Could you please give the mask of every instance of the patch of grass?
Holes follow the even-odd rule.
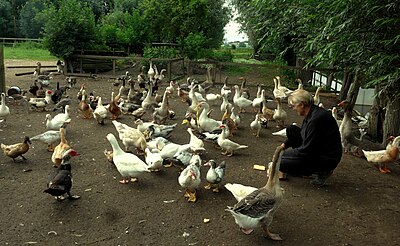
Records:
[[[49,51],[45,49],[41,43],[29,42],[26,42],[17,44],[13,47],[4,47],[4,59],[11,59],[32,60],[39,60],[44,61],[57,60],[57,57],[50,55]]]

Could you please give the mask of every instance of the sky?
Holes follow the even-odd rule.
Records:
[[[224,38],[228,41],[227,42],[241,41],[245,41],[248,39],[246,34],[242,33],[239,33],[239,25],[238,23],[231,20],[225,27],[225,34]]]

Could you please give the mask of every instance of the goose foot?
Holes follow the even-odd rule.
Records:
[[[76,195],[70,195],[68,192],[68,199],[71,200],[75,200],[80,199],[80,196]]]
[[[197,198],[196,196],[196,192],[187,191],[188,195],[188,202],[196,202]]]
[[[162,165],[166,168],[169,168],[173,166],[173,163],[171,162],[168,164]]]
[[[253,232],[253,229],[249,229],[241,228],[240,229],[244,234],[249,235]]]
[[[230,152],[226,154],[229,158],[230,157],[233,156],[233,152]]]
[[[208,190],[212,188],[211,184],[209,184],[205,186],[203,187]]]
[[[270,232],[268,227],[263,227],[264,230],[267,235],[266,236],[275,241],[281,241],[283,240],[280,236],[279,234],[275,234]]]
[[[49,152],[53,152],[54,150],[52,146],[53,145],[48,145],[47,150]]]
[[[388,169],[386,164],[379,164],[379,167],[378,168],[380,172],[385,174],[390,173],[391,173],[391,171],[389,168]]]
[[[130,181],[133,182],[138,182],[139,181],[138,178],[131,178]]]
[[[215,187],[212,191],[215,193],[219,193],[219,187]]]
[[[123,179],[119,181],[119,183],[124,184],[128,184],[129,182],[129,180],[125,179]]]

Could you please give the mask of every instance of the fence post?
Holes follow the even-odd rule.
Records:
[[[169,59],[167,64],[167,68],[168,78],[169,79],[168,84],[170,80],[171,82],[171,60]]]
[[[0,92],[4,92],[5,93],[5,76],[4,59],[4,53],[3,44],[0,44]]]

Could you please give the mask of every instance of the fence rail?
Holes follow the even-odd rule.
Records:
[[[28,41],[33,42],[42,42],[42,39],[23,38],[10,38],[0,37],[1,44],[6,45],[14,45],[15,43],[26,42]]]

